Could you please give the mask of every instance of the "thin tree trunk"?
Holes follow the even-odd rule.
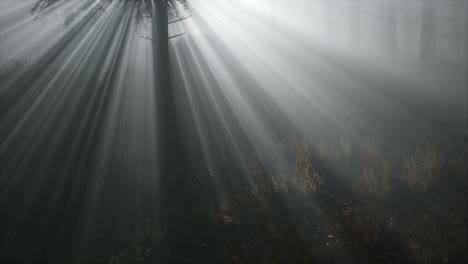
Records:
[[[332,42],[333,40],[333,4],[332,0],[324,0],[328,2],[326,2],[326,17],[327,35],[329,42]]]
[[[398,47],[397,31],[396,6],[396,0],[386,0],[387,2],[386,7],[385,5],[386,11],[386,44],[387,52],[391,55],[397,53]]]
[[[422,59],[429,59],[434,56],[435,48],[435,37],[434,14],[435,9],[434,6],[434,0],[422,0],[422,12],[421,33],[421,37],[420,50]]]
[[[351,27],[351,39],[352,45],[356,47],[357,48],[359,48],[360,44],[360,29],[361,17],[360,19],[361,13],[361,0],[352,0],[351,13],[351,21],[350,25]]]

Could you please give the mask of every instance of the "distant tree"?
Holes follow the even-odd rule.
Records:
[[[397,38],[398,34],[397,29],[396,8],[396,0],[386,0],[386,4],[384,7],[386,11],[386,33],[385,31],[386,37],[386,47],[387,51],[389,54],[393,54],[397,52],[398,46],[398,40]]]
[[[429,59],[434,56],[435,50],[435,0],[421,0],[422,15],[421,22],[421,34],[420,47],[421,57],[424,59]]]
[[[351,21],[350,25],[351,35],[351,40],[352,44],[358,47],[360,46],[361,30],[360,26],[361,20],[361,0],[352,0],[351,9]]]

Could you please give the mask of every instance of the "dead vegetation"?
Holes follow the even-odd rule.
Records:
[[[225,209],[197,209],[196,213],[208,221],[225,238],[210,246],[213,252],[207,252],[208,245],[202,244],[198,250],[203,254],[220,254],[231,263],[282,263],[286,259],[294,259],[296,263],[309,263],[311,251],[318,263],[344,263],[351,252],[356,260],[345,263],[377,263],[381,260],[391,263],[458,263],[465,258],[464,252],[465,216],[461,211],[464,196],[460,194],[444,195],[444,199],[434,198],[434,186],[448,175],[461,178],[466,170],[466,163],[461,155],[450,159],[434,145],[422,144],[400,160],[392,160],[384,156],[382,148],[373,141],[354,142],[348,137],[343,136],[337,139],[336,143],[323,141],[315,145],[305,138],[295,138],[278,145],[277,150],[288,162],[278,163],[275,168],[259,159],[253,161],[248,173],[255,178],[249,187],[228,198]],[[330,163],[334,165],[347,162],[358,168],[349,172],[349,182],[356,193],[351,197],[329,191],[327,178],[332,172],[325,169],[323,164]],[[108,255],[103,263],[131,263],[131,254],[125,250]],[[208,168],[200,177],[217,178],[225,172],[220,169]],[[135,254],[143,259],[147,258],[145,251],[139,249]],[[403,186],[408,193],[405,197],[399,194]],[[424,199],[425,204],[415,202]],[[312,248],[309,253],[307,246]]]
[[[420,189],[424,191],[428,190],[438,177],[442,177],[444,174],[443,168],[445,159],[443,154],[435,148],[435,146],[426,143],[419,147],[410,155],[405,159],[402,168],[402,180],[406,182],[411,189],[415,190]]]

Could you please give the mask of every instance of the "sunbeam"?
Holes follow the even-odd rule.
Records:
[[[468,5],[465,0],[288,0],[0,0],[0,144],[1,162],[0,189],[0,263],[409,263],[456,263],[466,261],[465,190],[467,129]]]

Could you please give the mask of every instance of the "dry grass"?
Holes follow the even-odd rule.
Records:
[[[294,157],[293,173],[295,185],[294,187],[299,191],[304,193],[309,192],[317,192],[321,186],[322,180],[316,167],[317,157],[316,152],[312,145],[305,139],[295,141],[291,146]]]
[[[309,163],[303,163],[297,160],[293,167],[292,172],[288,173],[281,169],[278,169],[278,173],[272,177],[273,190],[277,192],[298,191],[303,193],[318,192],[322,184],[322,179],[317,170]]]
[[[347,206],[341,209],[339,218],[341,223],[339,228],[342,230],[336,230],[347,234],[349,238],[353,238],[349,241],[355,244],[355,246],[364,243],[373,243],[379,240],[383,229],[382,221],[376,217],[369,214],[365,209],[358,206]]]
[[[406,202],[395,195],[399,193],[398,184],[393,185],[394,181],[401,179],[416,194],[431,196],[435,186],[444,175],[459,177],[464,177],[466,170],[466,162],[462,155],[450,160],[435,146],[423,143],[400,162],[387,155],[375,142],[368,140],[356,144],[347,137],[343,136],[334,141],[323,141],[316,145],[311,144],[306,138],[295,138],[277,146],[278,150],[285,157],[284,164],[266,171],[265,165],[259,161],[252,162],[252,173],[259,179],[251,188],[251,199],[260,204],[263,219],[274,210],[275,206],[269,199],[268,192],[288,192],[313,193],[329,189],[324,185],[330,182],[326,177],[332,173],[327,166],[343,166],[345,174],[358,191],[374,195],[386,195],[385,197],[369,196],[362,196],[364,201],[369,198],[382,198]],[[348,202],[344,200],[328,212],[331,216],[328,238],[343,236],[347,238],[345,244],[355,248],[386,244],[390,233],[401,238],[400,242],[405,245],[404,251],[417,263],[442,263],[457,256],[459,250],[452,238],[449,231],[458,232],[457,228],[464,225],[458,222],[451,224],[443,219],[428,221],[426,215],[415,215],[413,220],[409,220],[417,207],[401,211],[383,210],[384,214],[375,213],[375,203],[365,203],[360,200]],[[237,215],[248,205],[239,204],[238,209],[234,210],[236,214],[232,217],[217,217],[222,221],[235,224]],[[271,179],[271,183],[262,183],[266,179]],[[265,226],[273,225],[265,220]],[[322,192],[316,197],[320,197],[327,192]],[[343,163],[352,164],[344,167]],[[332,248],[327,241],[327,248]],[[438,209],[437,213],[445,213]],[[274,230],[269,226],[266,230]],[[399,168],[401,173],[399,178]]]
[[[319,190],[322,184],[322,179],[316,166],[318,158],[317,152],[309,141],[304,138],[292,138],[287,144],[279,145],[280,151],[290,158],[291,168],[279,168],[275,176],[273,176],[272,180],[275,191],[282,191],[295,190],[303,193],[316,192]]]
[[[368,140],[367,140],[360,144],[359,155],[361,166],[361,171],[355,182],[358,190],[373,194],[385,195],[392,190],[392,184],[391,165],[389,161],[383,158],[379,149],[376,144]]]
[[[345,158],[351,157],[353,151],[351,142],[347,136],[341,136],[337,142],[333,143],[322,141],[317,145],[317,149],[318,157],[323,160],[339,160]]]
[[[317,192],[320,188],[322,184],[322,179],[318,172],[319,171],[314,170],[310,164],[308,164],[303,167],[297,167],[295,172],[297,179],[297,184],[296,188],[301,192],[305,193],[310,192]]]
[[[377,144],[370,140],[365,140],[361,143],[353,144],[348,136],[341,136],[336,142],[322,141],[315,146],[307,139],[303,137],[293,138],[286,142],[276,146],[286,159],[286,162],[269,172],[265,172],[265,165],[259,160],[252,162],[252,172],[259,180],[256,187],[259,191],[267,191],[284,192],[297,191],[302,193],[317,192],[323,187],[326,176],[326,171],[322,170],[322,165],[327,164],[340,167],[349,174],[349,182],[357,191],[377,195],[386,195],[393,190],[394,179],[400,179],[414,191],[420,190],[427,191],[435,182],[438,178],[445,174],[445,159],[443,154],[431,144],[423,144],[404,159],[402,165],[395,168],[393,163],[385,157]],[[466,166],[462,159],[456,159],[450,164],[457,176],[466,170]],[[265,177],[270,177],[271,183],[261,183]],[[402,168],[400,176],[396,175],[398,168]],[[208,170],[208,175],[214,175],[213,171]]]
[[[455,160],[454,159],[450,165],[450,168],[453,168],[454,177],[456,177],[456,181],[457,180],[463,184],[466,184],[465,179],[466,181],[467,166],[467,162],[466,158],[462,155],[459,155]]]
[[[408,232],[408,240],[410,252],[417,263],[444,263],[448,262],[447,257],[450,246],[447,234],[443,227],[434,223],[429,223],[426,221],[418,221],[413,224]]]
[[[401,178],[406,182],[411,189],[415,190],[420,189],[424,191],[428,190],[436,179],[437,177],[441,177],[443,174],[444,157],[442,153],[436,149],[433,145],[428,144],[424,144],[415,150],[416,151],[407,157],[404,161],[402,168],[402,174]]]
[[[273,176],[272,179],[272,187],[275,192],[287,192],[289,189],[290,184],[291,186],[291,182],[288,176],[285,172],[280,169],[279,168],[279,173]]]
[[[358,179],[358,186],[362,189],[370,193],[383,195],[388,193],[391,189],[391,178],[390,167],[388,162],[384,161],[381,165],[374,167],[367,166],[367,165],[363,167],[362,173]]]
[[[369,140],[365,140],[365,141],[361,143],[359,149],[360,153],[360,157],[362,161],[370,161],[375,160],[380,158],[380,152],[376,144],[373,142]]]

